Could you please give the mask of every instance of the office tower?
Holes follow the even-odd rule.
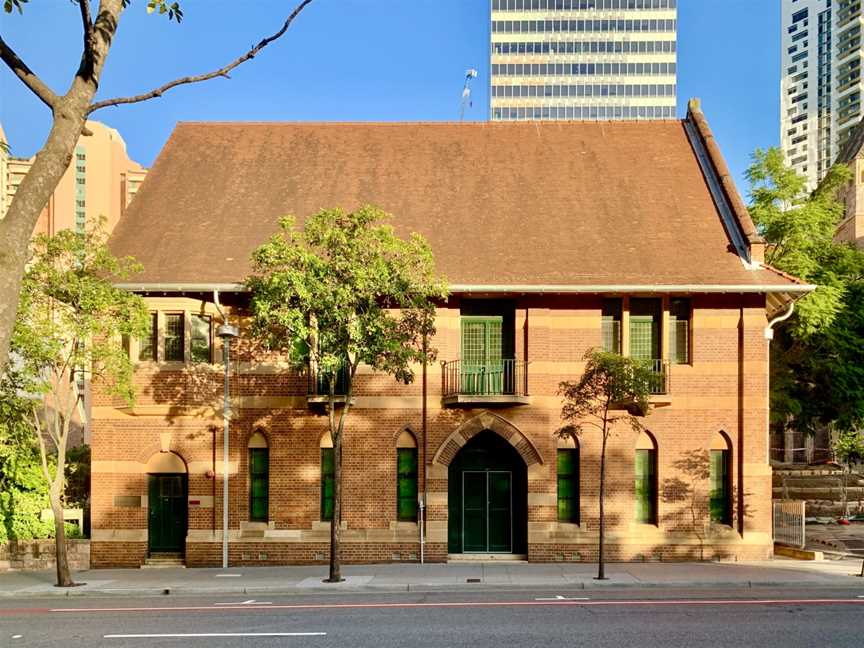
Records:
[[[117,130],[95,121],[88,121],[87,125],[90,135],[80,137],[75,149],[72,162],[42,212],[34,232],[52,234],[62,229],[83,228],[86,221],[104,217],[106,231],[111,232],[145,178],[148,170],[128,158],[125,142]],[[0,218],[4,217],[20,184],[32,166],[34,158],[19,158],[0,145]],[[0,141],[5,141],[5,136],[0,128]]]
[[[491,0],[490,115],[492,120],[558,119],[595,120],[626,119],[669,119],[675,117],[677,65],[677,0]]]
[[[781,144],[787,164],[806,177],[811,190],[816,186],[836,159],[861,117],[861,48],[862,14],[860,0],[783,0],[782,7],[781,138]]]

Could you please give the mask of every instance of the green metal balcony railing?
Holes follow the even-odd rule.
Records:
[[[499,361],[480,364],[468,364],[458,360],[442,363],[442,395],[446,397],[464,395],[489,396],[528,396],[527,375],[528,362],[511,359],[503,359]]]
[[[325,397],[329,396],[329,389],[327,377],[316,371],[310,367],[307,376],[307,395],[311,397]],[[335,395],[339,396],[343,396],[347,395],[349,382],[349,369],[347,364],[343,364],[340,368],[336,378]]]
[[[670,393],[670,379],[669,360],[654,359],[646,361],[651,371],[651,376],[649,380],[649,393],[652,395],[665,395]]]

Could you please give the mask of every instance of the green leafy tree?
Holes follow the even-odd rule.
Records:
[[[601,436],[600,473],[598,501],[599,507],[598,580],[605,580],[604,544],[605,534],[605,476],[607,444],[612,435],[623,425],[638,432],[644,429],[639,416],[648,413],[649,407],[650,386],[654,377],[652,371],[645,363],[613,353],[591,349],[585,355],[586,366],[579,381],[565,381],[560,383],[558,392],[563,398],[561,418],[564,423],[557,433],[561,437],[579,437],[589,428],[597,429]]]
[[[40,512],[49,506],[48,489],[42,470],[37,441],[33,434],[30,419],[31,403],[21,391],[22,383],[21,376],[10,371],[0,377],[0,544],[12,540],[28,540],[52,537],[54,523],[42,520]]]
[[[328,420],[334,455],[334,489],[330,555],[329,582],[340,582],[341,475],[343,436],[352,401],[354,381],[360,363],[407,384],[414,380],[414,365],[434,359],[435,351],[427,346],[428,336],[434,333],[435,302],[446,298],[447,290],[443,281],[436,277],[432,252],[423,238],[415,234],[403,241],[386,222],[387,214],[368,205],[350,214],[340,209],[325,209],[308,218],[299,230],[290,217],[280,221],[281,231],[252,254],[253,273],[246,283],[251,290],[252,332],[267,348],[287,354],[295,365],[306,365],[326,386]]]
[[[36,155],[30,171],[22,181],[0,225],[0,371],[7,364],[10,337],[14,326],[21,283],[27,261],[28,244],[39,216],[69,166],[79,137],[87,134],[86,121],[93,113],[104,108],[137,103],[160,97],[178,86],[198,83],[217,78],[227,78],[234,69],[252,59],[271,43],[284,35],[294,20],[312,0],[298,1],[278,31],[264,38],[240,56],[222,67],[205,73],[181,77],[136,95],[95,100],[104,67],[124,12],[133,2],[129,0],[72,0],[62,4],[72,9],[83,35],[80,63],[72,77],[64,94],[58,94],[35,72],[28,66],[0,34],[0,61],[52,112],[52,125],[43,145]],[[171,0],[147,0],[143,4],[147,12],[165,16],[171,21],[180,22],[184,16],[180,2]],[[3,0],[3,9],[8,14],[15,12],[25,14],[30,0]],[[244,11],[235,1],[228,7],[212,8],[228,16],[233,11]],[[13,21],[7,19],[3,24],[7,26]]]
[[[124,336],[143,336],[147,330],[147,309],[141,297],[114,287],[111,282],[125,279],[139,267],[129,259],[118,259],[112,256],[105,245],[105,236],[97,227],[81,234],[67,230],[50,237],[40,235],[34,239],[32,257],[23,280],[18,316],[12,339],[13,373],[22,376],[17,392],[28,396],[31,428],[38,446],[43,477],[49,486],[48,495],[54,518],[58,586],[73,586],[66,553],[63,511],[66,477],[67,449],[71,425],[83,395],[77,385],[83,380],[97,381],[102,389],[131,403],[133,398],[132,364],[121,342]]]
[[[772,421],[776,427],[790,427],[810,434],[832,422],[846,428],[859,426],[864,420],[864,370],[861,353],[864,342],[864,253],[851,244],[835,240],[836,228],[845,216],[844,206],[837,198],[837,192],[851,180],[851,172],[844,164],[832,167],[816,191],[807,192],[805,178],[786,165],[781,150],[773,149],[755,151],[747,176],[751,184],[751,213],[766,242],[766,263],[818,286],[816,291],[799,300],[790,326],[780,329],[772,345],[771,384]]]

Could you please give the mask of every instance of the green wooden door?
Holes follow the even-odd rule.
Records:
[[[185,547],[185,539],[187,531],[187,476],[183,474],[149,474],[148,495],[149,519],[149,552],[182,552]]]
[[[510,472],[496,471],[464,471],[463,476],[463,552],[488,553],[502,552],[507,553],[512,552],[512,477]]]
[[[489,539],[488,552],[512,552],[511,489],[511,474],[507,472],[488,472],[488,535]]]
[[[630,356],[635,359],[642,360],[656,360],[660,358],[660,326],[662,310],[659,299],[635,298],[630,300]]]
[[[487,472],[464,471],[463,476],[463,552],[488,552],[487,524]]]
[[[502,336],[503,317],[499,316],[488,317],[472,316],[463,316],[461,320],[462,358],[461,378],[463,394],[501,394],[503,386]]]

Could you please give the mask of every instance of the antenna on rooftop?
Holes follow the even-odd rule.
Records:
[[[476,69],[471,68],[466,71],[465,80],[463,88],[460,109],[460,121],[464,121],[464,117],[466,108],[472,106],[471,95],[470,81],[478,76],[478,73]]]

